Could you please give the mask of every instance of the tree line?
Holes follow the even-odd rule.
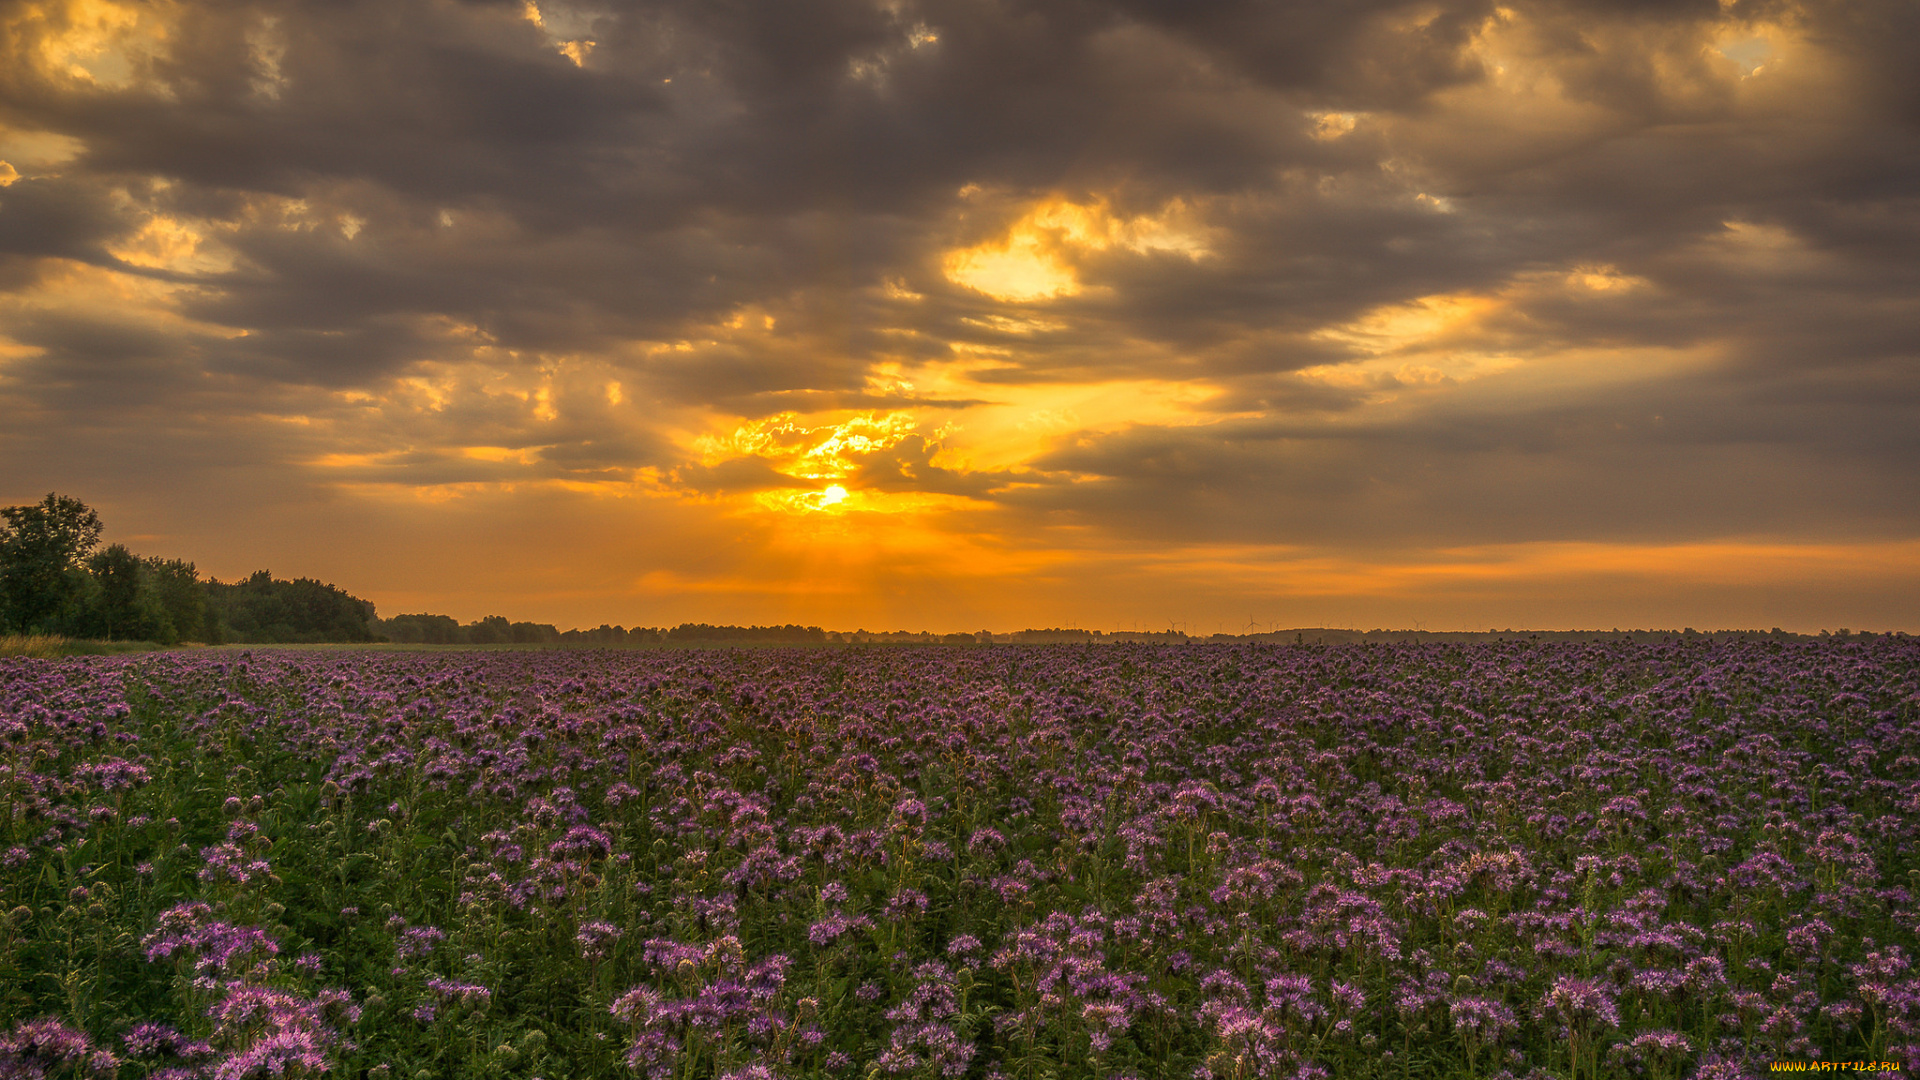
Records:
[[[369,642],[376,640],[373,605],[331,585],[310,579],[276,580],[265,570],[232,584],[201,577],[192,561],[137,555],[121,544],[100,545],[104,527],[96,511],[77,499],[51,492],[40,503],[0,508],[0,632],[103,640],[148,641],[169,645],[184,642]]]
[[[103,525],[96,511],[77,499],[51,492],[41,503],[0,508],[0,633],[56,635],[79,639],[184,643],[399,643],[457,645],[544,644],[632,647],[736,642],[810,644],[840,638],[814,626],[721,626],[687,623],[669,629],[613,626],[561,631],[553,625],[490,616],[463,625],[448,615],[418,613],[379,619],[374,605],[333,585],[309,578],[277,579],[264,569],[234,583],[201,577],[192,561],[137,555],[121,544],[101,546]]]
[[[560,631],[553,624],[511,621],[495,615],[463,626],[449,616],[429,614],[404,614],[373,622],[374,628],[383,639],[398,643],[458,645],[463,644],[551,644],[614,647],[635,647],[741,643],[764,644],[824,644],[837,637],[816,626],[783,625],[769,626],[739,626],[686,623],[670,628],[632,627],[604,624],[595,628]]]

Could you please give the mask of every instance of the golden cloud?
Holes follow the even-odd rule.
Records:
[[[1192,207],[1183,200],[1171,200],[1156,214],[1124,218],[1114,214],[1105,199],[1079,204],[1056,196],[1040,203],[1015,222],[1002,237],[948,253],[942,264],[950,281],[1006,302],[1031,302],[1075,295],[1081,290],[1077,263],[1087,253],[1120,250],[1136,253],[1171,252],[1196,260],[1211,253]]]

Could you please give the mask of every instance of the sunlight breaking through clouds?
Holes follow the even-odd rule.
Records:
[[[1317,112],[1308,115],[1313,122],[1312,134],[1315,139],[1326,141],[1334,140],[1351,133],[1356,129],[1360,119],[1360,115],[1350,112]]]
[[[708,465],[740,457],[751,456],[768,461],[778,472],[802,480],[844,479],[858,467],[861,458],[896,447],[919,428],[918,420],[908,412],[878,412],[852,416],[838,423],[806,424],[790,412],[740,426],[726,436],[703,436],[694,443]]]
[[[233,253],[208,239],[200,230],[207,228],[204,223],[194,224],[156,213],[136,232],[109,247],[108,252],[123,262],[138,267],[167,270],[185,274],[216,274],[231,271],[235,264]]]
[[[593,32],[594,17],[584,13],[560,0],[548,0],[544,7],[536,0],[523,0],[522,17],[543,31],[555,50],[572,62],[577,67],[584,67],[597,42],[583,36]]]
[[[98,87],[116,89],[134,86],[143,66],[166,50],[178,7],[163,0],[149,4],[126,4],[103,0],[70,0],[66,3],[53,2],[17,4],[11,16],[0,16],[0,23],[24,41],[35,41],[38,64],[57,77]]]
[[[1044,201],[1016,221],[1001,238],[948,253],[943,264],[949,280],[1000,300],[1020,303],[1074,296],[1082,290],[1077,266],[1080,255],[1117,249],[1140,254],[1164,252],[1199,260],[1210,253],[1191,208],[1182,200],[1171,201],[1159,214],[1124,218],[1114,215],[1105,201],[1078,204],[1059,197]]]

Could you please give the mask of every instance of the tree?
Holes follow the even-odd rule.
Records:
[[[212,618],[204,585],[198,577],[195,564],[182,560],[151,557],[144,560],[145,584],[163,611],[176,640],[216,643],[220,640],[217,620]]]
[[[511,643],[513,639],[512,624],[502,616],[488,616],[466,626],[468,641],[473,644]]]
[[[99,628],[88,627],[89,636],[101,636],[108,640],[134,636],[134,625],[139,619],[138,605],[141,591],[141,562],[124,545],[114,544],[92,555],[87,561],[87,566],[99,588],[93,607],[98,616]]]
[[[466,643],[466,637],[458,623],[450,616],[420,613],[397,615],[390,619],[381,620],[375,629],[397,643],[446,645]]]
[[[35,632],[59,629],[83,591],[87,580],[79,572],[82,560],[97,546],[103,528],[97,513],[78,500],[50,492],[41,503],[0,509],[6,525],[0,528],[0,620],[12,631]]]
[[[264,569],[235,584],[210,581],[207,586],[208,601],[234,641],[251,643],[368,642],[375,640],[371,625],[375,620],[375,606],[328,584],[310,579],[276,580]]]
[[[560,635],[558,628],[550,624],[540,624],[527,621],[518,621],[510,624],[511,641],[517,644],[544,644],[558,642]]]
[[[110,640],[141,640],[174,645],[183,637],[169,609],[152,565],[162,561],[138,557],[117,543],[94,553],[85,561],[89,581],[80,602],[72,606],[62,628],[71,635]],[[197,634],[202,628],[197,622],[190,624],[189,631]]]

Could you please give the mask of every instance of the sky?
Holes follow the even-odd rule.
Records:
[[[1266,0],[266,0],[0,0],[0,503],[71,494],[100,510],[109,540],[231,580],[259,569],[331,581],[393,613],[500,614],[566,626],[797,622],[837,629],[1262,631],[1287,627],[1920,629],[1920,64],[1920,7],[1908,1],[1593,0],[1289,3]]]

